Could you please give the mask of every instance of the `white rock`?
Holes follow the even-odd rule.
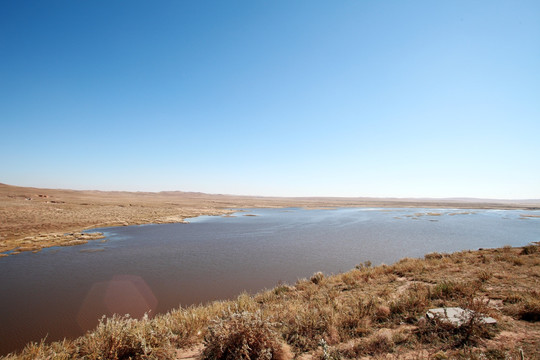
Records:
[[[429,309],[426,314],[427,318],[432,319],[438,319],[441,321],[450,323],[456,326],[460,326],[464,324],[471,319],[474,314],[472,310],[455,307],[450,307],[446,308],[439,308]],[[484,316],[480,314],[479,321],[486,324],[496,324],[497,322],[494,318],[490,317]]]

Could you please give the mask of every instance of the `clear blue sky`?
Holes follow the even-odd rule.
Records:
[[[0,182],[17,185],[59,188],[118,190],[179,190],[221,193],[298,196],[351,196],[540,198],[540,1],[307,1],[71,1],[16,0],[0,3]]]

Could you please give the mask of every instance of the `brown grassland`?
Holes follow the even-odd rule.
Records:
[[[234,208],[293,207],[315,208],[328,207],[412,207],[445,208],[540,209],[540,201],[516,201],[461,199],[421,199],[337,198],[289,198],[240,196],[179,192],[123,192],[81,191],[20,187],[0,184],[0,256],[9,251],[14,254],[24,251],[37,251],[46,247],[84,244],[89,240],[99,239],[99,235],[82,235],[81,230],[103,227],[153,223],[163,223],[182,222],[191,217],[202,215],[225,215],[231,213]]]
[[[282,285],[254,295],[242,294],[232,301],[218,301],[203,305],[176,309],[153,318],[134,319],[127,317],[115,317],[102,320],[96,329],[77,339],[50,343],[43,342],[28,344],[21,353],[5,356],[4,360],[27,359],[336,359],[540,359],[540,247],[534,244],[520,248],[485,249],[447,254],[434,253],[426,255],[424,259],[403,259],[395,264],[371,267],[369,263],[359,265],[349,272],[331,276],[316,273],[309,279],[298,280],[294,285]],[[476,316],[459,326],[425,319],[424,315],[430,307],[460,306],[497,319],[497,325],[486,325]]]

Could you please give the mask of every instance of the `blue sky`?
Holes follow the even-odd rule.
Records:
[[[540,198],[540,1],[291,1],[20,1],[3,1],[0,5],[0,182],[17,185],[58,188],[155,191],[176,190],[256,195],[312,196]]]

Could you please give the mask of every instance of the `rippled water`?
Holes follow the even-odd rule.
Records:
[[[66,337],[74,337],[95,326],[101,315],[116,313],[140,316],[145,312],[160,313],[178,306],[234,297],[244,290],[252,292],[275,285],[279,282],[292,282],[301,277],[308,277],[316,271],[335,273],[348,270],[369,259],[373,264],[390,263],[404,257],[420,257],[432,251],[446,252],[508,245],[517,246],[540,240],[540,218],[521,217],[525,214],[540,214],[536,211],[399,209],[369,209],[347,208],[333,210],[253,209],[237,213],[235,217],[199,217],[186,224],[148,225],[98,229],[107,236],[106,242],[95,241],[82,246],[46,249],[37,254],[25,253],[0,259],[0,354],[19,348],[29,341],[36,341],[47,335],[49,341]]]

